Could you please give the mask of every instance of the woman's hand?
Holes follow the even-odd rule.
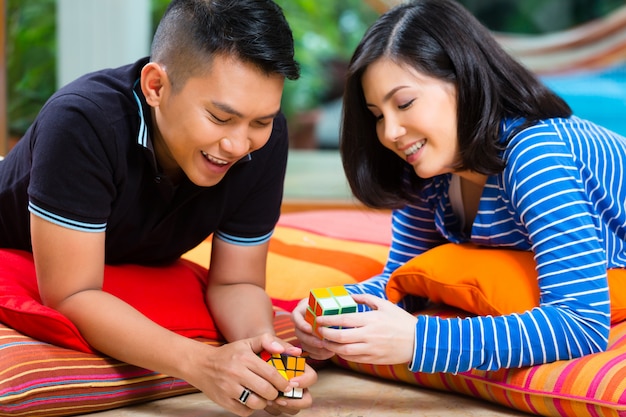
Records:
[[[332,352],[347,360],[360,363],[383,364],[393,364],[408,363],[413,359],[415,330],[417,320],[414,316],[392,303],[388,301],[372,295],[362,294],[352,294],[353,299],[358,303],[367,305],[373,310],[364,312],[316,317],[317,322],[320,326],[318,330],[323,339],[316,345],[316,349],[323,352],[327,351]]]
[[[314,334],[311,326],[304,318],[308,304],[308,297],[299,302],[297,306],[292,313],[292,317],[295,324],[295,334],[301,345],[303,350],[308,353],[311,358],[317,360],[326,360],[334,356],[334,353],[325,348],[322,340],[318,336]]]
[[[269,334],[232,342],[219,347],[212,347],[198,343],[198,347],[187,358],[189,368],[185,379],[218,404],[227,410],[240,416],[248,416],[256,410],[268,409],[272,412],[287,412],[294,415],[301,409],[310,407],[313,401],[307,388],[318,379],[312,368],[307,368],[305,374],[288,381],[272,366],[259,357],[258,353],[264,350],[270,353],[285,353],[297,355],[302,351]],[[294,400],[278,397],[279,392],[286,392],[299,387],[305,391],[302,399]],[[251,392],[244,404],[238,400],[246,388]]]

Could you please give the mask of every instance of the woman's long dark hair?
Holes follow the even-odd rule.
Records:
[[[453,0],[416,0],[396,7],[384,14],[366,33],[354,53],[348,70],[344,100],[340,147],[344,170],[353,193],[365,205],[377,208],[398,208],[408,203],[412,191],[423,182],[411,169],[408,188],[405,181],[408,164],[381,144],[377,137],[374,117],[366,106],[362,85],[362,75],[369,65],[382,58],[388,58],[400,65],[405,65],[425,74],[454,84],[457,91],[457,130],[461,160],[457,170],[469,170],[488,175],[500,172],[505,167],[501,155],[503,144],[499,141],[500,125],[503,119],[510,117],[524,117],[527,125],[541,119],[556,117],[569,117],[572,111],[563,100],[544,85],[529,71],[503,50],[489,31],[469,12]]]

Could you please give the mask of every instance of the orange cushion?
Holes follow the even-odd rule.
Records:
[[[388,253],[388,244],[363,240],[357,241],[348,238],[329,235],[323,231],[306,229],[278,224],[270,241],[267,263],[267,275],[266,290],[275,304],[290,312],[299,300],[308,297],[311,288],[324,287],[357,283],[381,272]],[[211,241],[206,240],[182,257],[199,264],[208,266],[210,257]]]
[[[626,322],[612,324],[607,351],[572,359],[521,368],[502,368],[495,371],[473,370],[458,373],[444,372],[433,373],[421,372],[411,372],[406,364],[386,365],[350,362],[336,356],[331,360],[340,366],[360,372],[367,375],[380,377],[394,381],[401,381],[421,387],[462,394],[494,403],[535,416],[564,417],[613,417],[626,416],[626,326]],[[422,314],[444,317],[465,317],[469,315],[462,311],[439,304],[418,312]],[[522,413],[503,413],[521,417]],[[486,412],[480,415],[497,415]],[[475,415],[469,411],[466,415]]]
[[[455,244],[449,243],[434,248],[414,258],[394,271],[388,283],[386,291],[390,301],[397,302],[407,294],[425,297],[436,303],[443,303],[479,315],[500,315],[525,312],[539,305],[539,292],[537,281],[536,263],[531,252],[479,247],[471,244]],[[613,269],[608,271],[608,276],[611,299],[611,323],[621,322],[626,318],[626,269]]]

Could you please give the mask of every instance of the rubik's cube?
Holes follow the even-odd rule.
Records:
[[[266,351],[264,351],[259,354],[261,358],[271,365],[275,367],[282,376],[289,380],[304,373],[306,361],[304,357],[295,356],[283,354],[272,354]],[[290,398],[297,398],[299,399],[303,397],[303,388],[295,388],[290,391],[285,393],[281,393],[278,395]]]
[[[357,312],[357,304],[348,292],[343,286],[334,286],[332,287],[320,288],[312,289],[310,292],[307,310],[305,315],[305,319],[312,327],[314,332],[319,335],[318,328],[315,317],[327,315],[333,315]]]

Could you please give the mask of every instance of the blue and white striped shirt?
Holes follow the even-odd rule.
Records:
[[[512,136],[503,155],[506,162],[504,172],[488,177],[473,226],[470,240],[459,233],[458,220],[453,211],[448,192],[450,174],[432,178],[411,205],[392,213],[392,245],[383,273],[360,284],[346,286],[353,293],[369,293],[385,298],[385,286],[391,273],[398,267],[426,250],[447,242],[471,242],[482,245],[532,251],[537,263],[540,306],[525,313],[494,317],[442,318],[420,315],[416,324],[415,351],[410,370],[426,372],[462,372],[474,368],[492,371],[502,367],[520,367],[573,358],[604,350],[608,341],[610,313],[606,268],[626,268],[626,139],[587,121],[573,117],[566,119],[551,119],[536,124]],[[521,120],[503,124],[502,141],[507,140]],[[408,299],[400,305],[410,311],[420,301]]]

